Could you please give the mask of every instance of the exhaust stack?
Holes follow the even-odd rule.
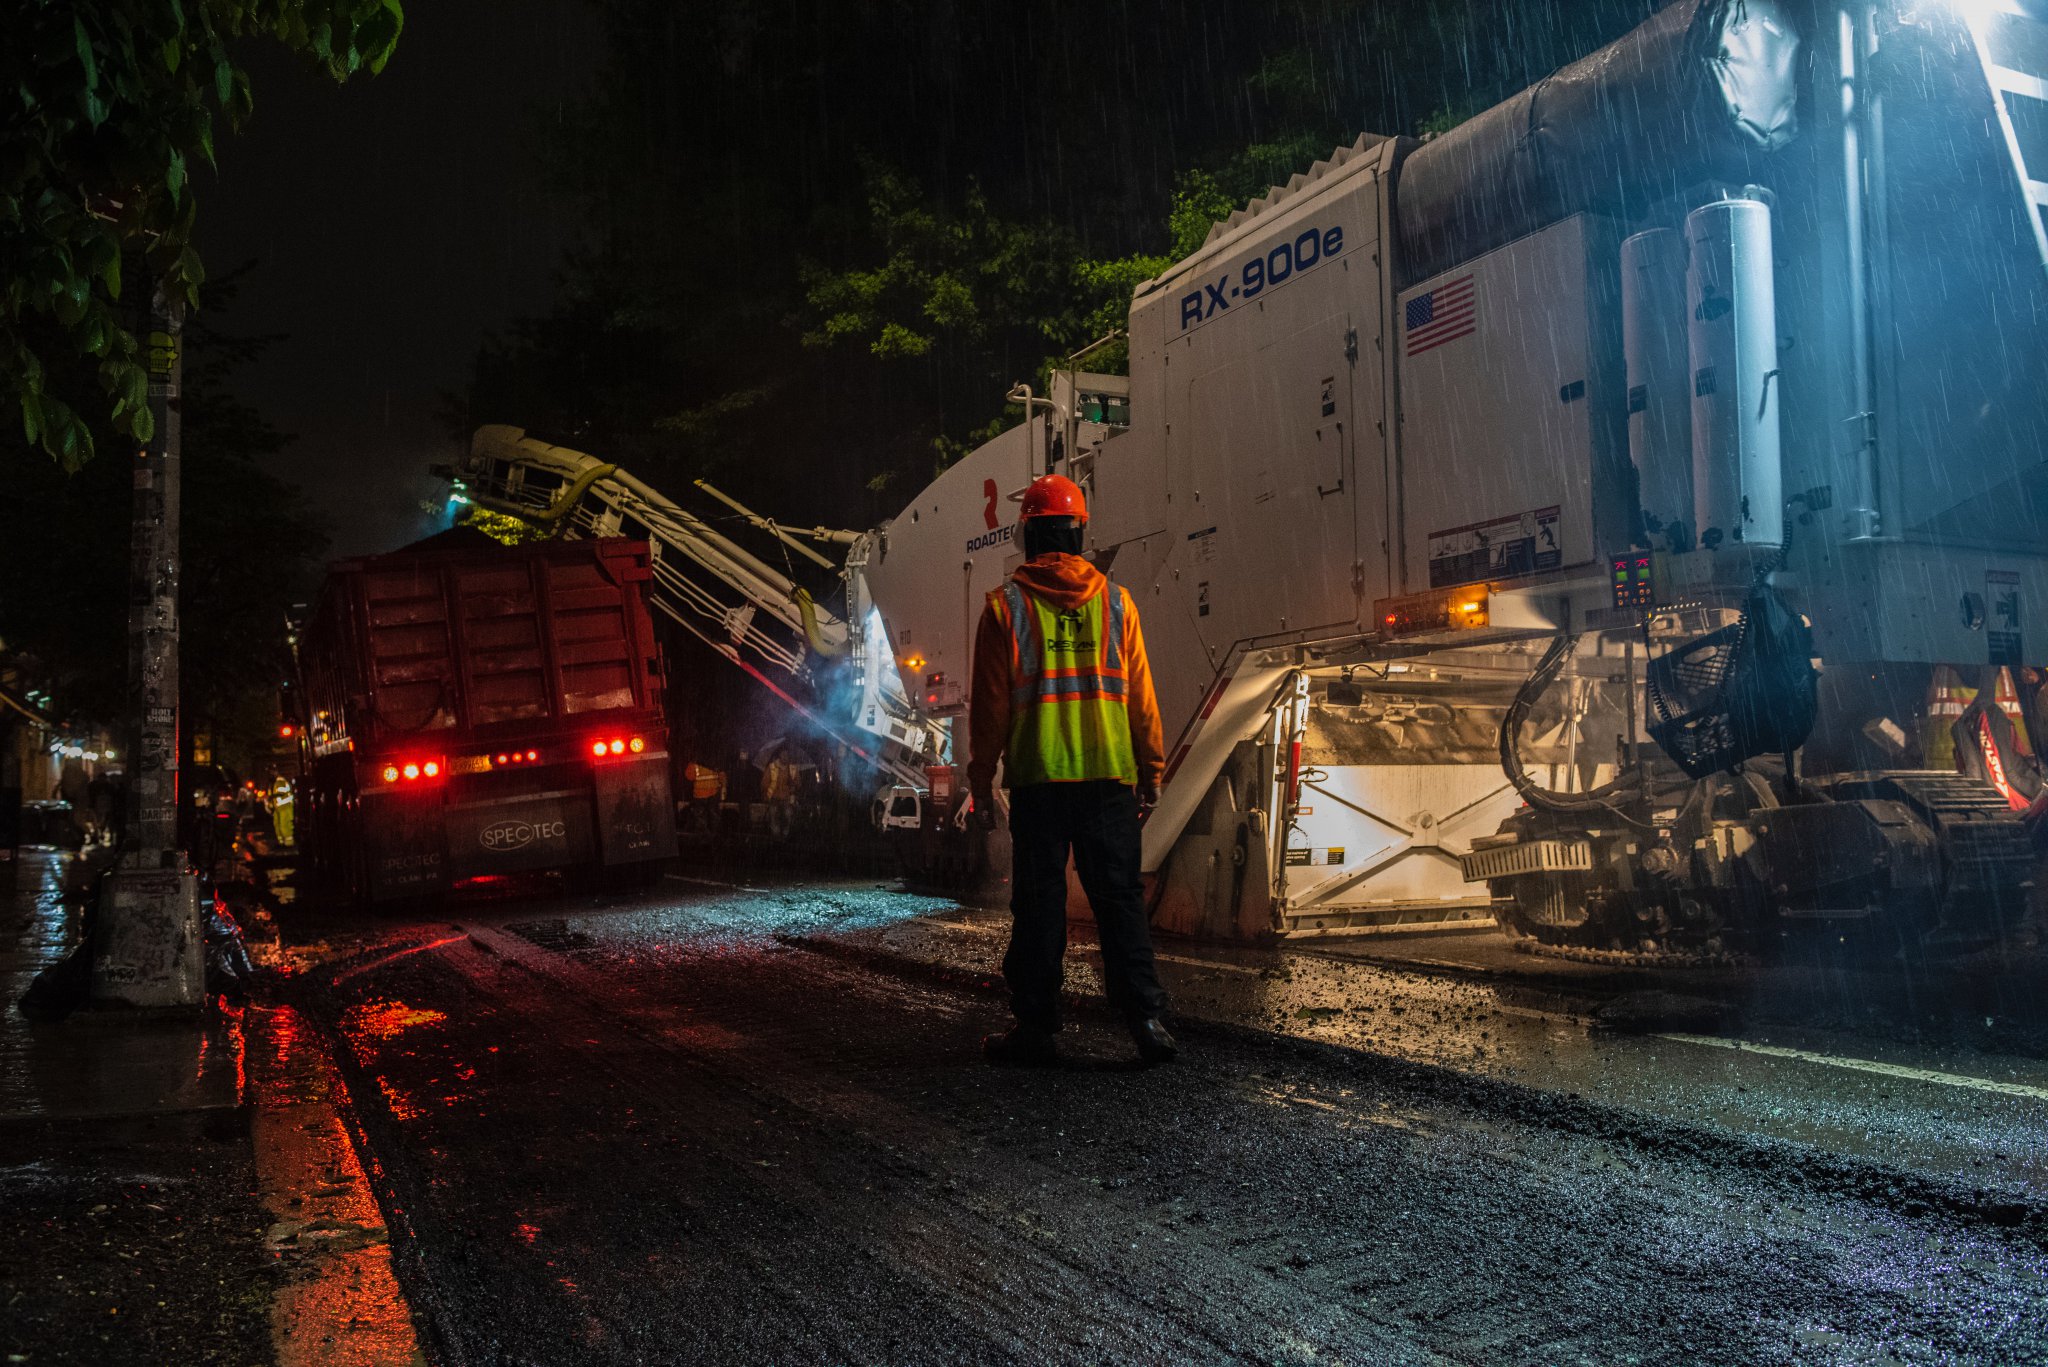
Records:
[[[1782,545],[1782,479],[1779,424],[1780,372],[1778,368],[1770,208],[1758,198],[1723,199],[1694,210],[1686,219],[1688,332],[1688,357],[1693,379],[1691,407],[1693,500],[1700,544],[1710,548],[1735,542],[1769,546]]]

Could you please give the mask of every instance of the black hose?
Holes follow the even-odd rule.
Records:
[[[1534,670],[1522,684],[1503,717],[1499,733],[1499,752],[1504,775],[1522,798],[1533,808],[1560,815],[1580,815],[1596,812],[1608,814],[1632,826],[1649,829],[1648,825],[1627,814],[1615,803],[1637,799],[1642,793],[1634,778],[1621,778],[1584,793],[1568,794],[1540,787],[1524,770],[1519,753],[1519,733],[1530,709],[1551,683],[1580,640],[1577,634],[1554,639]]]

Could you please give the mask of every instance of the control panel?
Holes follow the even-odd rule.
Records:
[[[1610,556],[1613,607],[1618,610],[1651,611],[1656,605],[1654,555],[1648,550]]]

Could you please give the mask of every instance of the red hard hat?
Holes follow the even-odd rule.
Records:
[[[1086,523],[1088,516],[1084,494],[1079,486],[1063,475],[1046,475],[1035,480],[1023,494],[1019,521],[1046,516],[1064,516],[1074,518],[1077,523]]]

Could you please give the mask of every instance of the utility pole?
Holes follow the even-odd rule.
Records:
[[[136,455],[133,468],[129,641],[131,730],[126,835],[119,865],[108,877],[99,910],[91,996],[98,1005],[138,1007],[191,1007],[202,1001],[204,972],[196,879],[186,872],[177,840],[179,746],[179,542],[183,301],[159,283],[153,293],[147,351],[153,437]]]

